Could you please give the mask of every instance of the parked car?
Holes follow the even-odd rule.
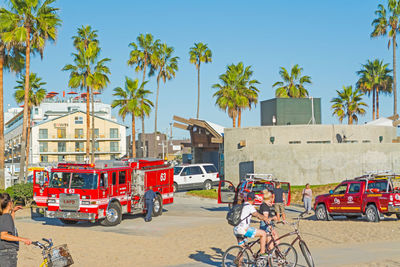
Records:
[[[235,187],[232,182],[224,180],[220,182],[218,190],[218,203],[227,203],[231,206],[232,205],[243,203],[246,197],[249,192],[254,192],[256,196],[255,200],[254,205],[260,205],[263,201],[263,191],[266,190],[273,191],[277,183],[279,182],[285,194],[286,200],[286,206],[290,205],[291,196],[290,183],[286,182],[280,181],[270,174],[247,174],[245,179],[244,179]]]
[[[386,216],[390,216],[394,214],[400,219],[400,188],[397,186],[400,181],[400,176],[395,174],[369,174],[350,180],[342,181],[334,190],[330,190],[329,194],[320,195],[315,198],[314,209],[318,220],[332,220],[332,216],[340,215],[345,216],[350,219],[360,217],[365,215],[368,222],[377,222]]]
[[[213,164],[203,163],[205,164],[197,164],[179,165],[174,167],[174,192],[185,189],[195,189],[200,188],[208,190],[212,188],[213,185],[218,185],[219,181],[219,174],[216,168]]]

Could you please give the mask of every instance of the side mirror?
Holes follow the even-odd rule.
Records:
[[[333,194],[333,190],[329,190],[329,194]]]

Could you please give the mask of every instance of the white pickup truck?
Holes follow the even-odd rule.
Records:
[[[199,164],[179,165],[174,167],[174,192],[184,189],[195,189],[200,188],[208,190],[212,188],[213,185],[219,185],[219,174],[216,168],[213,164],[209,163],[203,163]]]

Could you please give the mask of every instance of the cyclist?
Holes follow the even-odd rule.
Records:
[[[260,239],[260,257],[267,257],[266,250],[266,245],[267,235],[265,231],[251,227],[250,228],[250,224],[252,216],[256,217],[261,220],[266,220],[269,218],[259,213],[258,213],[254,206],[253,206],[255,198],[255,192],[251,192],[247,194],[247,201],[243,205],[241,216],[241,221],[238,225],[234,227],[234,233],[237,238],[239,246],[244,246],[245,241],[242,237],[246,238],[246,237],[250,238],[259,237]]]
[[[260,221],[260,229],[266,231],[267,235],[267,241],[268,243],[271,239],[271,234],[276,241],[279,237],[273,226],[272,222],[277,220],[277,216],[274,216],[271,209],[273,205],[273,196],[271,192],[267,190],[263,190],[264,196],[264,200],[259,209],[259,213],[267,217],[267,220],[264,220]],[[274,244],[271,242],[269,249],[270,250],[274,249],[273,248]]]

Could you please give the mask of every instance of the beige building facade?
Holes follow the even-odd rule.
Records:
[[[71,161],[82,162],[86,160],[86,114],[81,111],[77,111],[50,120],[44,121],[32,127],[31,142],[31,163],[48,163],[64,161]],[[126,126],[114,121],[101,117],[95,116],[94,121],[95,125],[94,129],[95,133],[95,144],[94,151],[96,159],[105,160],[119,158],[126,154]],[[90,145],[90,152],[92,152],[92,146]]]

